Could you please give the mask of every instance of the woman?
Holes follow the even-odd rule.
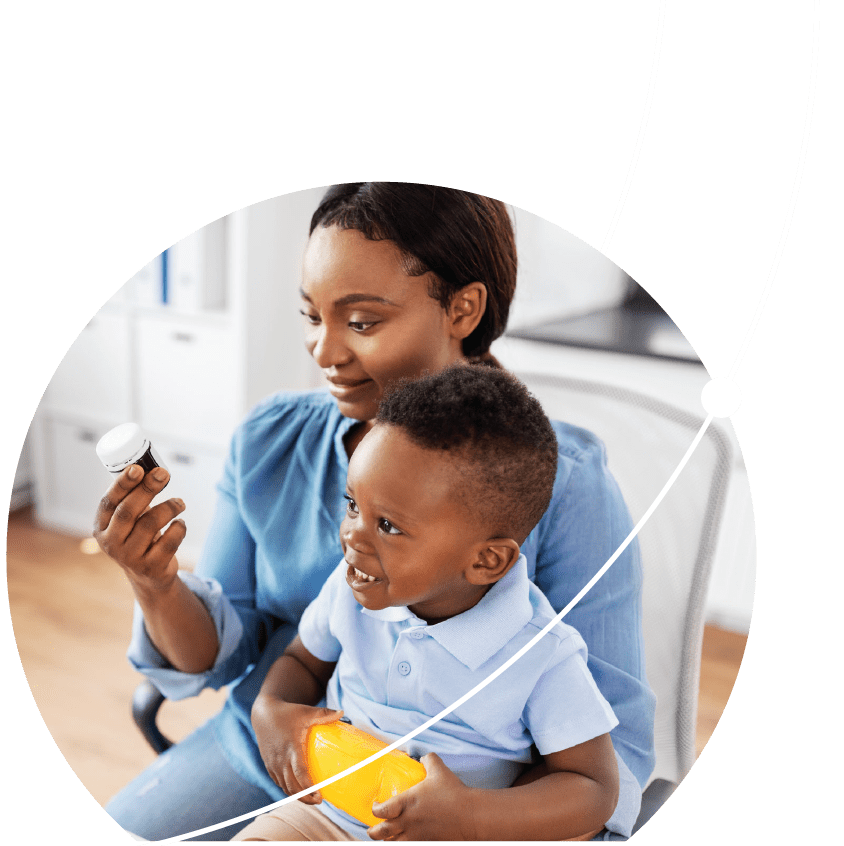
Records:
[[[233,685],[222,713],[159,758],[109,803],[107,810],[124,828],[151,840],[174,836],[249,812],[284,797],[260,761],[250,709],[269,667],[295,634],[297,620],[342,555],[339,538],[347,460],[370,426],[385,386],[398,377],[419,375],[473,357],[499,367],[488,347],[503,332],[516,285],[516,251],[507,209],[498,201],[451,189],[400,183],[355,183],[331,187],[314,215],[303,265],[301,292],[306,345],[328,380],[329,392],[279,393],[258,404],[234,435],[211,531],[195,575],[178,573],[174,555],[186,529],[180,519],[160,531],[185,505],[172,499],[146,510],[167,479],[133,478],[128,469],[108,491],[96,515],[96,536],[103,549],[125,569],[138,601],[129,659],[171,699],[194,695],[206,686]],[[618,808],[607,828],[617,836],[629,835],[641,792],[653,766],[653,696],[645,683],[640,608],[641,566],[633,544],[566,619],[580,631],[589,647],[591,672],[621,721],[613,735],[623,785]],[[552,504],[523,547],[532,577],[559,611],[615,551],[630,529],[630,518],[605,464],[601,444],[585,431],[558,422],[559,468]],[[246,822],[208,833],[207,840],[230,838]]]

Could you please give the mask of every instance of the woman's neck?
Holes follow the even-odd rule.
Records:
[[[351,458],[352,454],[363,438],[372,427],[375,421],[370,420],[368,421],[358,421],[347,431],[343,437],[344,446],[348,457]]]

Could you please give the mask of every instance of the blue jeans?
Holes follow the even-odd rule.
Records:
[[[124,829],[148,840],[158,840],[175,836],[233,818],[277,801],[259,788],[245,781],[232,769],[217,741],[212,719],[179,743],[169,749],[110,800],[105,809]],[[249,823],[249,819],[190,839],[226,841]]]

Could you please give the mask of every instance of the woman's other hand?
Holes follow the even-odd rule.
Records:
[[[147,474],[137,465],[131,465],[120,474],[99,503],[94,524],[94,536],[102,550],[123,568],[136,590],[157,592],[166,590],[172,586],[176,578],[178,565],[175,554],[186,533],[184,521],[175,518],[186,508],[182,499],[172,498],[150,508],[151,501],[166,485],[170,477],[165,468],[156,468]],[[162,534],[162,529],[172,520],[171,524]]]
[[[251,719],[262,758],[269,774],[275,783],[289,796],[314,785],[307,764],[308,733],[312,726],[334,722],[342,716],[342,711],[290,703],[262,692],[256,698],[251,713]],[[322,800],[320,793],[316,791],[298,799],[306,804],[319,804]]]

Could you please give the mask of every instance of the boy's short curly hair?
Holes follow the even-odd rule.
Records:
[[[457,495],[482,522],[489,525],[490,537],[511,537],[521,544],[545,512],[551,499],[556,474],[558,445],[554,431],[540,404],[517,378],[502,369],[462,363],[413,380],[401,380],[385,392],[376,417],[376,423],[394,426],[405,432],[412,442],[426,449],[448,452],[460,469]]]

